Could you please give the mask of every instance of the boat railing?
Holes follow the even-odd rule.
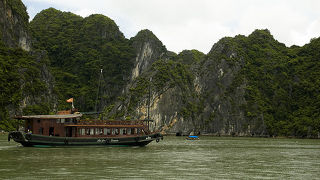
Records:
[[[143,121],[139,120],[78,120],[77,124],[80,125],[143,125]]]

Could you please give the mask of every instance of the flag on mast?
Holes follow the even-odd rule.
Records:
[[[69,103],[73,102],[73,98],[71,98],[67,100],[65,101]]]
[[[66,102],[71,103],[72,103],[72,109],[74,109],[73,98],[69,98],[71,99],[66,100]]]

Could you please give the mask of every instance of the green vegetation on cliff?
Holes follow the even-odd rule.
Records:
[[[232,131],[264,135],[277,136],[318,137],[320,133],[320,38],[313,39],[303,47],[287,47],[275,40],[268,30],[257,30],[247,37],[242,35],[223,38],[213,46],[211,51],[206,55],[196,50],[186,50],[177,55],[169,52],[159,39],[150,30],[142,30],[134,37],[129,40],[125,38],[114,21],[103,15],[97,14],[84,18],[69,12],[64,12],[51,8],[41,11],[28,25],[28,15],[25,7],[20,0],[7,0],[6,3],[17,17],[22,28],[31,35],[33,40],[32,45],[33,50],[29,53],[17,48],[10,48],[2,42],[11,42],[10,47],[14,47],[18,40],[15,36],[9,37],[12,30],[0,28],[0,63],[0,129],[13,130],[17,122],[9,120],[17,109],[22,110],[24,114],[35,114],[49,113],[53,110],[43,96],[49,87],[48,83],[54,82],[54,88],[53,93],[57,95],[57,106],[58,110],[69,108],[69,104],[64,101],[71,97],[75,98],[76,107],[82,111],[105,110],[105,117],[112,118],[123,118],[142,117],[136,110],[140,107],[146,107],[149,86],[155,98],[159,98],[169,90],[172,104],[157,108],[161,109],[166,108],[163,112],[171,111],[191,124],[202,123],[202,127],[212,124],[212,131],[228,133]],[[55,81],[43,80],[44,66],[48,66]],[[130,77],[134,63],[137,64],[138,77]],[[100,69],[103,69],[102,80],[98,91],[99,83]],[[39,58],[39,53],[47,51],[47,56]],[[97,109],[95,109],[97,92],[99,96]],[[29,99],[38,99],[37,104]],[[136,58],[143,62],[133,62]],[[4,16],[9,13],[1,12]]]
[[[95,107],[100,69],[103,69],[103,77],[101,90],[99,94],[100,110],[102,106],[106,105],[114,100],[119,94],[119,90],[125,85],[132,67],[134,55],[134,51],[129,44],[129,40],[125,39],[123,35],[118,28],[114,21],[105,16],[97,14],[84,18],[68,12],[63,12],[50,8],[37,14],[30,24],[31,34],[35,40],[34,47],[40,49],[46,50],[48,53],[51,69],[56,81],[56,91],[59,100],[58,109],[66,109],[70,106],[64,101],[70,97],[74,97],[76,105],[81,111],[93,111]]]
[[[187,50],[172,59],[160,59],[155,61],[150,68],[134,80],[129,89],[128,93],[124,96],[119,98],[121,108],[113,106],[111,108],[115,108],[114,112],[107,107],[105,111],[105,116],[111,118],[118,118],[127,117],[141,118],[142,114],[138,114],[137,109],[143,107],[148,107],[149,89],[150,87],[151,99],[151,103],[168,91],[172,91],[174,88],[174,97],[177,101],[174,109],[178,110],[178,115],[186,119],[197,120],[196,116],[201,112],[203,108],[199,97],[194,91],[193,84],[194,78],[195,78],[190,65],[191,62],[196,63],[201,60],[198,58],[203,58],[204,54],[196,50],[188,51]],[[187,60],[183,60],[183,57],[188,57]],[[163,105],[169,107],[171,105]]]
[[[306,45],[301,48],[297,48],[293,47],[289,50],[293,52],[289,61],[288,66],[291,72],[290,77],[292,83],[292,87],[290,87],[288,94],[292,98],[290,102],[292,115],[291,113],[290,119],[292,119],[292,125],[289,129],[294,131],[295,135],[304,136],[316,136],[320,131],[320,70],[320,38],[312,39],[310,43]]]
[[[8,4],[9,8],[10,6],[12,10],[16,14],[19,19],[20,17],[22,21],[21,22],[26,26],[24,27],[28,27],[28,23],[29,17],[28,13],[27,13],[25,5],[23,4],[21,0],[5,0]]]
[[[26,52],[20,49],[15,49],[6,47],[1,41],[0,43],[0,106],[0,129],[9,130],[14,130],[17,122],[12,120],[10,120],[8,108],[11,107],[11,109],[17,108],[20,104],[21,100],[27,97],[31,97],[38,96],[43,93],[47,89],[46,85],[40,78],[40,71],[42,64],[45,64],[47,62],[40,62],[36,61],[36,58],[30,55]],[[38,109],[38,113],[48,113],[49,111],[48,105],[41,104],[43,105],[33,105],[33,107]],[[29,110],[32,110],[31,106],[27,106]]]
[[[245,82],[246,86],[245,99],[247,103],[244,107],[245,114],[248,121],[262,120],[267,129],[267,134],[272,135],[279,136],[317,137],[320,130],[320,116],[319,112],[320,106],[319,101],[320,75],[319,70],[320,66],[319,61],[320,39],[315,39],[303,47],[295,47],[288,48],[274,39],[268,30],[257,30],[247,37],[239,36],[230,39],[229,43],[232,47],[232,51],[237,52],[244,61],[245,65],[242,68],[236,79],[234,89],[238,85]]]

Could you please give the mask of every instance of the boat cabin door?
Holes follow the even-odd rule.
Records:
[[[25,125],[25,131],[26,133],[30,133],[31,132],[32,134],[33,126],[33,121],[31,120],[26,120]]]
[[[66,127],[66,137],[72,137],[72,129],[74,128],[70,127]]]
[[[49,130],[49,136],[54,136],[54,127],[50,127]]]

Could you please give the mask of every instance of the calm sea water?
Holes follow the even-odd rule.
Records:
[[[200,140],[194,141],[186,140],[185,137],[166,136],[163,141],[158,143],[154,142],[145,147],[79,147],[57,148],[29,148],[23,147],[14,142],[7,142],[7,135],[0,135],[0,179],[320,179],[320,140],[300,139],[245,138],[217,137],[207,137],[201,136]]]

